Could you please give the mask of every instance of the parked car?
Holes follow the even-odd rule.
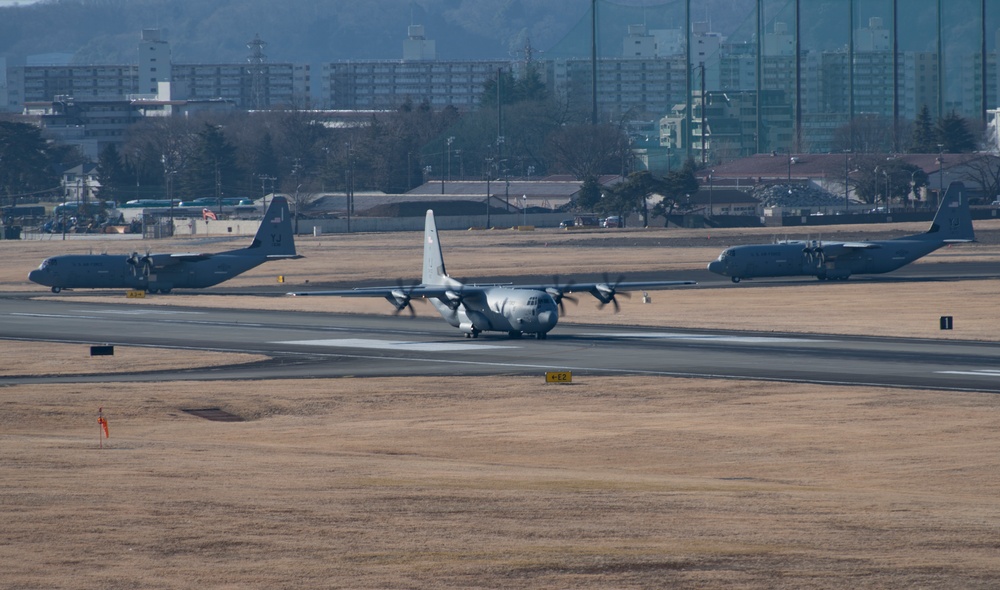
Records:
[[[622,227],[622,222],[621,217],[617,216],[610,216],[601,220],[601,227],[608,228],[618,228]]]
[[[568,219],[560,221],[559,226],[561,228],[565,228],[569,227],[574,226],[575,220],[573,219]]]

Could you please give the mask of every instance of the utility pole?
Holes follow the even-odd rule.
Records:
[[[218,215],[221,219],[222,213],[222,201],[221,178],[220,170],[218,160],[216,160],[215,165],[215,190],[218,209]]]
[[[300,159],[296,158],[293,163],[292,172],[296,186],[294,197],[294,231],[295,235],[298,235],[298,228],[299,198],[299,189],[301,185],[299,182],[299,176],[301,169]]]
[[[349,176],[347,202],[348,221],[347,228],[348,233],[351,233],[351,222],[354,205],[355,167],[353,148],[353,143],[348,143],[349,171]]]
[[[486,226],[488,230],[491,224],[490,198],[491,200],[490,184],[492,173],[492,168],[493,158],[486,158],[486,182],[487,180],[486,189]]]
[[[272,194],[274,190],[274,183],[276,179],[275,177],[267,175],[260,175],[259,178],[261,179],[262,187],[262,196],[263,210],[266,211],[267,207],[267,203],[266,199],[267,193],[267,182],[270,181]]]
[[[597,0],[591,0],[591,10],[592,14],[591,25],[592,42],[591,53],[592,91],[592,108],[591,125],[597,125],[598,121],[597,90]]]

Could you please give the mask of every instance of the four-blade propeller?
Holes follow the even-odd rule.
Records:
[[[578,299],[564,292],[573,286],[574,281],[570,281],[566,284],[561,286],[558,275],[553,276],[553,284],[554,286],[546,288],[545,290],[553,299],[559,308],[560,314],[562,316],[566,315],[563,299],[568,300],[577,305]]]
[[[590,292],[599,300],[598,309],[602,309],[606,304],[611,303],[616,314],[620,311],[620,306],[616,297],[619,294],[627,298],[631,297],[630,293],[626,291],[620,293],[616,290],[623,280],[625,276],[621,275],[612,284],[609,280],[606,272],[604,275],[604,282],[596,285]]]
[[[397,280],[398,288],[392,291],[386,298],[395,308],[394,315],[399,315],[404,309],[408,309],[411,317],[415,317],[416,313],[411,303],[413,291],[419,284],[419,282],[415,282],[408,287],[404,286],[402,279]]]

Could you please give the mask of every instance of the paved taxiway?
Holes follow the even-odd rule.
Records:
[[[165,381],[179,379],[245,379],[401,375],[539,375],[548,370],[572,370],[579,374],[627,375],[632,374],[770,380],[1000,392],[1000,343],[781,334],[762,334],[560,324],[546,340],[510,339],[500,335],[468,339],[436,317],[418,317],[412,320],[395,317],[288,312],[162,307],[151,304],[140,307],[76,302],[71,298],[29,299],[0,297],[0,338],[133,346],[170,347],[267,354],[272,360],[248,365],[122,375],[64,376],[16,376],[0,378],[0,385],[31,382],[132,381]]]

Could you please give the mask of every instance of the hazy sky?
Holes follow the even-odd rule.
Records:
[[[0,0],[0,7],[11,6],[19,4],[23,5],[36,3],[41,0]]]

